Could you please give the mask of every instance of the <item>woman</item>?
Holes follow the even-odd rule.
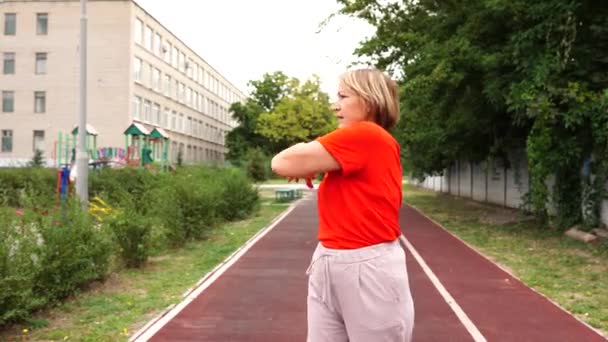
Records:
[[[339,125],[338,129],[311,142],[297,144],[277,154],[272,161],[272,168],[276,174],[290,178],[309,178],[316,173],[325,172],[325,177],[318,190],[319,242],[308,271],[308,342],[329,342],[410,341],[413,329],[414,311],[405,262],[405,254],[398,241],[400,236],[399,213],[402,197],[401,186],[400,146],[388,132],[397,122],[399,117],[398,86],[386,74],[374,69],[363,69],[346,72],[340,79],[338,101],[334,106]]]

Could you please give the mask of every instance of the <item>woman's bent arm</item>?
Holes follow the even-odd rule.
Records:
[[[318,173],[331,171],[340,169],[340,165],[326,149],[317,141],[305,143],[300,143],[292,146],[282,151],[273,158],[271,164],[272,170],[278,175],[286,177],[303,178]]]

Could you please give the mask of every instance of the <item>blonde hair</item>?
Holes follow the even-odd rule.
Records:
[[[383,72],[377,69],[358,69],[345,72],[340,78],[340,82],[346,87],[357,95],[362,98],[368,107],[369,113],[368,120],[372,121],[389,131],[392,128],[398,123],[400,114],[398,86],[396,82]]]

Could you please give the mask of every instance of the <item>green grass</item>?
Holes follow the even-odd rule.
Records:
[[[95,284],[87,291],[66,302],[39,314],[29,324],[14,326],[0,334],[0,341],[44,340],[59,341],[127,341],[129,336],[170,305],[180,302],[185,291],[190,288],[209,271],[247,241],[252,236],[262,228],[266,226],[279,214],[286,209],[288,205],[274,204],[265,199],[266,205],[262,205],[259,213],[250,219],[228,224],[216,230],[208,240],[189,243],[183,248],[151,259],[143,269],[127,270],[114,274],[103,283]]]
[[[493,221],[504,221],[504,217],[521,218],[521,214],[516,211],[490,205],[481,204],[468,200],[404,185],[404,201],[417,208],[490,258],[511,271],[525,283],[550,298],[569,311],[592,326],[603,331],[605,335],[608,330],[608,242],[590,245],[565,237],[563,231],[545,227],[533,220],[522,220],[518,222],[502,224],[492,223],[493,218],[499,218]]]

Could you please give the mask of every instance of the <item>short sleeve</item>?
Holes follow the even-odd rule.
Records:
[[[366,123],[359,123],[346,127],[337,129],[317,139],[317,140],[336,160],[340,164],[343,175],[348,175],[354,173],[363,169],[369,159],[369,154],[375,149],[369,145],[374,143],[374,132],[373,127]]]

